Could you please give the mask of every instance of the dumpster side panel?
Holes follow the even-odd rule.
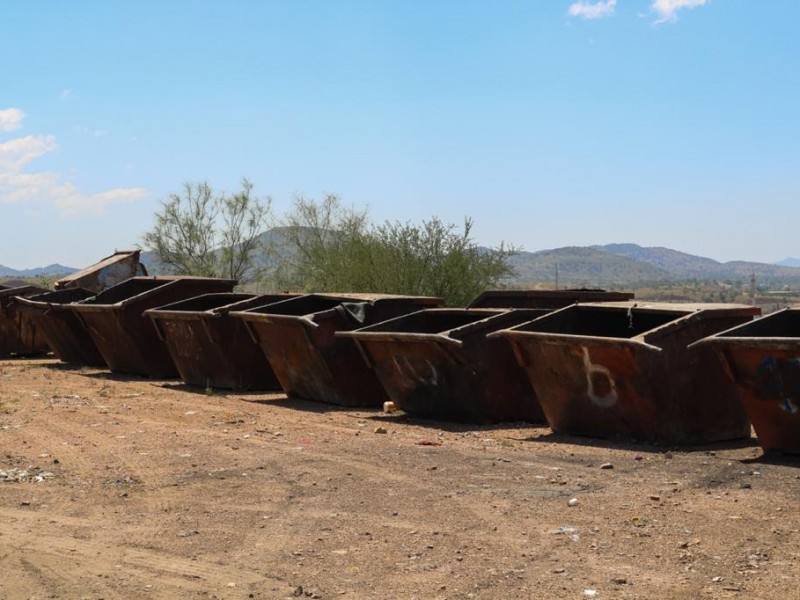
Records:
[[[211,383],[212,387],[247,390],[280,390],[281,386],[273,370],[259,345],[254,342],[241,319],[227,316],[206,319],[207,331],[213,344],[217,346],[225,359],[219,363],[225,367],[215,374]]]
[[[33,316],[37,326],[58,358],[64,362],[77,365],[104,367],[106,364],[90,335],[76,315],[68,310],[52,310],[52,311]]]
[[[726,372],[724,364],[714,349],[704,346],[688,348],[690,344],[718,332],[751,321],[751,316],[729,316],[714,318],[703,318],[689,320],[686,325],[662,340],[662,354],[654,357],[649,371],[664,383],[655,388],[658,411],[659,437],[677,444],[690,445],[745,438],[750,436],[750,423],[736,387]]]
[[[473,357],[470,363],[478,367],[482,374],[486,410],[488,419],[493,422],[520,421],[531,423],[541,423],[546,420],[535,391],[527,374],[518,364],[515,358],[512,346],[506,338],[485,338],[482,334],[480,340],[476,339],[474,343],[467,343],[465,350]]]
[[[319,326],[310,334],[314,345],[326,364],[334,386],[325,393],[325,397],[313,398],[323,401],[348,406],[380,406],[389,399],[376,374],[364,360],[355,342],[350,338],[335,337],[335,332],[352,330],[355,326],[338,311],[328,311],[314,316]],[[380,317],[372,313],[370,322],[376,322],[402,314],[401,307],[392,307],[388,310],[382,311]],[[405,307],[407,313],[411,307]]]
[[[15,295],[33,295],[46,290],[33,289],[19,294],[14,293],[14,287],[0,294],[0,357],[8,357],[14,355],[32,355],[45,354],[50,350],[44,337],[37,328],[35,322],[29,314],[18,310],[18,305],[12,300]]]
[[[767,452],[775,451],[800,455],[800,341],[796,350],[748,346],[746,343],[721,346],[720,352],[728,364],[730,373],[737,385],[741,395],[741,399],[751,421],[760,445]]]

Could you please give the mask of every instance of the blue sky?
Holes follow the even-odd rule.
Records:
[[[477,241],[491,246],[506,241],[530,251],[561,246],[626,242],[669,247],[722,260],[744,259],[771,262],[800,253],[796,243],[800,201],[800,3],[795,0],[556,0],[234,1],[4,2],[0,24],[0,264],[22,269],[57,262],[79,267],[140,240],[161,200],[188,181],[208,180],[214,187],[233,191],[244,175],[283,212],[296,194],[316,198],[335,192],[348,204],[369,207],[373,219],[419,220],[435,215],[454,223],[473,216]]]

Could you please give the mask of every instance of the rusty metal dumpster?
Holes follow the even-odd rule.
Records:
[[[264,295],[221,293],[204,295],[146,311],[167,347],[183,381],[188,385],[244,390],[273,390],[281,388],[258,343],[250,335],[243,321],[228,314],[233,311],[243,311],[253,307],[266,305],[297,296],[297,294],[280,294]]]
[[[510,344],[503,338],[486,338],[487,334],[529,321],[550,311],[543,309],[428,309],[339,335],[352,338],[360,347],[368,363],[375,371],[390,399],[402,410],[412,415],[436,419],[478,423],[509,421],[540,422],[544,419],[533,389],[524,370],[517,365]]]
[[[378,406],[388,399],[377,377],[364,361],[353,339],[335,337],[336,331],[348,331],[422,309],[441,305],[441,299],[436,298],[371,294],[312,294],[232,314],[243,319],[254,336],[259,342],[286,395],[346,406]]]
[[[36,327],[35,322],[26,314],[18,310],[18,306],[14,299],[18,296],[24,297],[43,293],[48,291],[46,289],[32,285],[25,285],[14,287],[5,287],[0,290],[0,357],[20,356],[44,354],[50,350],[44,337]]]
[[[469,304],[467,308],[526,308],[553,309],[561,308],[577,302],[606,302],[631,300],[635,297],[633,293],[625,292],[612,292],[599,289],[582,289],[548,290],[488,290],[483,292]]]
[[[548,422],[555,432],[601,437],[617,437],[642,441],[687,445],[742,438],[750,436],[750,425],[733,382],[726,377],[722,362],[711,348],[687,348],[690,344],[712,334],[749,321],[760,312],[759,308],[742,305],[709,304],[677,305],[659,303],[647,304],[622,303],[574,305],[494,335],[505,337],[512,342],[518,361],[527,371]]]
[[[206,293],[230,292],[235,285],[235,281],[209,278],[177,277],[135,277],[114,286],[97,295],[67,306],[78,315],[90,334],[107,365],[113,371],[161,378],[176,377],[178,372],[170,356],[166,345],[159,337],[149,318],[142,313],[146,310]]]
[[[95,293],[98,293],[134,276],[147,275],[146,269],[140,262],[140,250],[118,251],[96,263],[56,281],[54,286],[56,290],[71,288],[83,288]]]
[[[69,288],[57,291],[25,297],[16,297],[15,302],[18,311],[27,315],[32,321],[56,356],[61,360],[70,364],[102,367],[106,364],[90,335],[76,314],[67,305],[94,296],[91,291],[80,288]]]
[[[793,307],[776,312],[754,321],[717,334],[699,342],[696,346],[707,346],[715,349],[726,362],[728,375],[738,386],[744,407],[751,421],[760,445],[766,452],[773,451],[795,454],[800,453],[800,307]]]

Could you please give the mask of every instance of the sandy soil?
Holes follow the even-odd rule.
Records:
[[[800,459],[764,457],[754,440],[688,451],[555,436],[548,429],[515,424],[493,427],[473,427],[423,421],[367,410],[347,410],[273,395],[208,393],[171,383],[115,376],[99,371],[67,368],[52,360],[0,361],[0,598],[591,598],[799,598],[800,586]]]

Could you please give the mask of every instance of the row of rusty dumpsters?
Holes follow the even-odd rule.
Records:
[[[0,289],[0,357],[52,352],[64,362],[155,378],[180,377],[187,385],[242,390],[283,390],[288,396],[347,406],[380,406],[387,401],[411,416],[475,423],[514,421],[547,422],[554,432],[676,445],[692,445],[750,437],[751,422],[761,445],[766,451],[800,452],[800,308],[788,309],[758,319],[759,308],[730,304],[677,304],[634,302],[632,294],[589,290],[484,292],[466,308],[443,308],[439,298],[354,293],[253,295],[233,292],[236,281],[193,277],[147,277],[139,263],[139,251],[120,252],[57,283],[55,292],[27,285]]]

